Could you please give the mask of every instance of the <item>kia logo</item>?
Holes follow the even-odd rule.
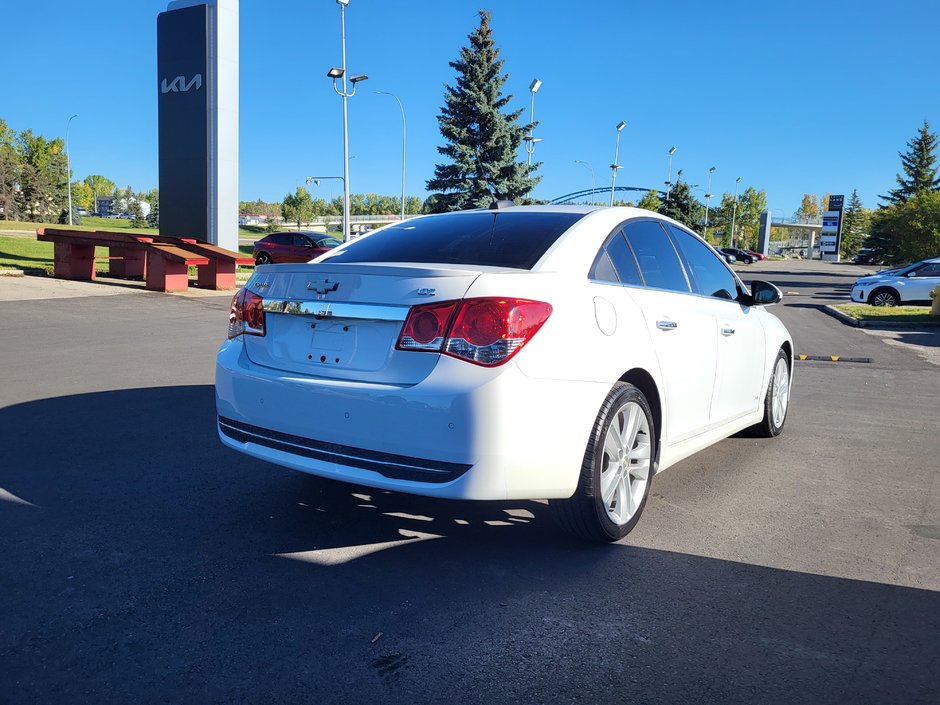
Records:
[[[185,76],[178,76],[168,83],[166,78],[162,79],[160,88],[162,94],[173,92],[187,92],[192,89],[199,90],[202,86],[202,74],[197,74],[187,83]]]

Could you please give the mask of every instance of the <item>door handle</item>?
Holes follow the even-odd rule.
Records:
[[[675,330],[678,324],[676,322],[667,320],[660,320],[656,322],[657,329],[658,328],[661,330],[668,331]]]
[[[727,337],[735,334],[735,329],[730,327],[723,327],[721,330],[722,335]]]

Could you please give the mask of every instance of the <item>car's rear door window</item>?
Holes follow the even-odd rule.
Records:
[[[624,227],[624,232],[634,254],[646,286],[656,288],[682,292],[690,292],[690,286],[680,259],[671,241],[663,228],[658,222],[650,220],[628,222]]]
[[[589,274],[590,278],[597,281],[618,282],[626,285],[641,286],[643,282],[634,256],[623,234],[622,230],[618,229],[607,241],[599,254]]]
[[[583,213],[521,212],[473,211],[414,219],[388,227],[355,241],[329,258],[329,262],[392,262],[445,263],[530,269],[562,234],[583,217]]]

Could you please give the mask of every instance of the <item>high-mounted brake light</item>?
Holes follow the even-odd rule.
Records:
[[[483,366],[497,366],[506,362],[532,338],[552,313],[552,306],[547,303],[518,298],[485,297],[415,306],[410,309],[396,347],[402,350],[436,351]]]
[[[263,308],[263,298],[257,294],[243,287],[233,298],[230,311],[228,331],[228,338],[231,339],[243,334],[265,336],[265,316]]]

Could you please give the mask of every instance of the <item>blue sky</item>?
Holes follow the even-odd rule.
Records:
[[[453,61],[476,25],[478,7],[491,9],[494,37],[510,77],[505,87],[528,118],[530,82],[537,76],[543,83],[535,102],[541,182],[532,195],[548,199],[592,186],[591,171],[574,160],[593,165],[598,190],[609,186],[617,122],[625,120],[617,185],[659,187],[666,180],[668,147],[678,146],[672,166],[703,195],[709,166],[716,166],[711,192],[733,191],[735,180],[767,190],[770,209],[789,216],[805,193],[850,193],[855,187],[868,208],[893,185],[900,151],[925,119],[940,129],[940,75],[936,54],[940,9],[933,2],[685,2],[475,0],[351,0],[347,12],[347,64],[350,71],[370,76],[349,103],[351,192],[400,194],[401,120],[397,102],[375,90],[394,92],[404,103],[408,127],[407,193],[424,198],[441,140],[437,122],[444,85],[454,83]],[[167,2],[149,0],[85,2],[39,0],[4,3],[6,81],[0,96],[0,114],[16,131],[30,128],[48,137],[63,136],[69,115],[79,113],[71,128],[72,167],[78,179],[95,172],[141,191],[157,186],[156,17]],[[342,108],[325,71],[341,63],[340,11],[334,0],[241,0],[240,199],[279,200],[311,174],[342,174]],[[314,195],[339,196],[340,182],[324,182]]]

